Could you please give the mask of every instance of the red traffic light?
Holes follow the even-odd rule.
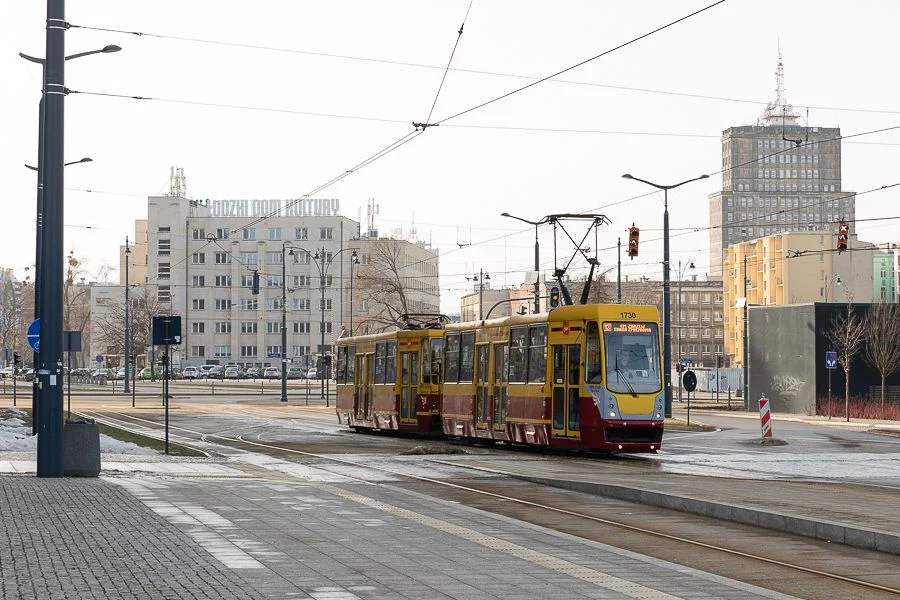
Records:
[[[634,257],[638,256],[639,238],[639,228],[635,227],[634,223],[629,229],[628,256],[633,259]]]

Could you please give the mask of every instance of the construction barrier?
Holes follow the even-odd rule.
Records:
[[[763,438],[772,438],[772,428],[769,401],[764,395],[759,400],[759,406],[761,423],[762,435]]]

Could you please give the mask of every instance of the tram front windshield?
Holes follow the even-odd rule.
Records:
[[[655,393],[661,389],[661,363],[659,353],[658,331],[656,323],[614,322],[605,322],[602,327],[606,362],[606,386],[611,392],[636,394],[641,393]]]

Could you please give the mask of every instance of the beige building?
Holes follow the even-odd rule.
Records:
[[[750,305],[780,305],[816,302],[865,303],[873,301],[873,260],[877,248],[870,243],[858,241],[855,235],[850,236],[847,252],[837,254],[835,233],[815,232],[793,232],[768,236],[734,245],[727,249],[724,264],[725,350],[732,366],[743,366],[743,341],[744,311],[740,299],[745,297],[742,277],[746,268],[746,298]]]
[[[135,220],[135,232],[133,237],[129,239],[128,247],[130,258],[128,265],[128,277],[131,285],[147,283],[148,279],[147,265],[148,261],[148,219]],[[126,246],[122,244],[120,248],[119,265],[119,285],[126,285],[125,277],[126,271],[125,266]]]

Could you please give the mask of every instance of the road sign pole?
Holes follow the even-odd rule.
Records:
[[[828,416],[829,420],[831,419],[832,407],[831,384],[831,376],[833,369],[827,369],[828,373]]]

